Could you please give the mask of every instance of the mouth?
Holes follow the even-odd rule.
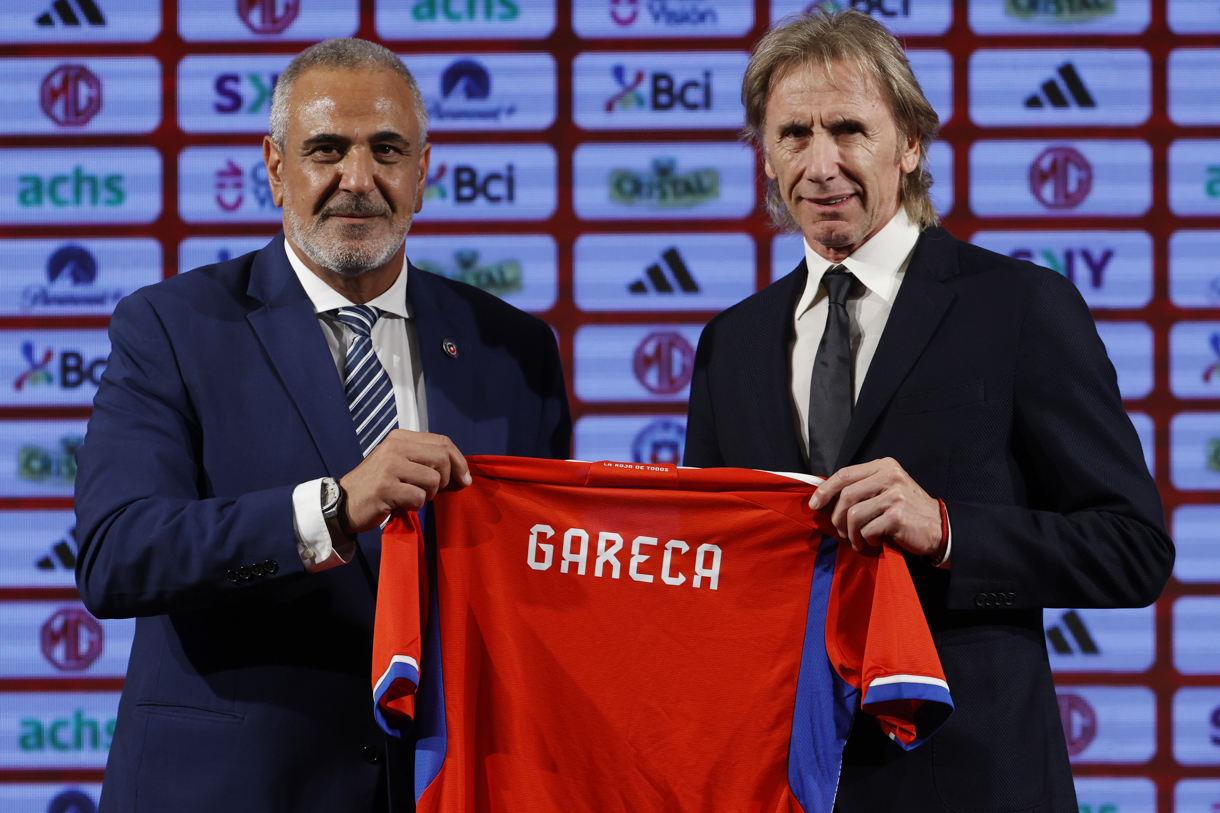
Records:
[[[816,198],[808,197],[802,199],[821,210],[832,211],[838,210],[843,208],[855,197],[854,193],[845,195],[825,196]]]

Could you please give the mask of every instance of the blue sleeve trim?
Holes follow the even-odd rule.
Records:
[[[374,693],[374,718],[381,729],[391,736],[401,737],[401,731],[384,716],[380,704],[382,699],[394,683],[399,680],[409,680],[414,687],[419,685],[419,673],[415,666],[404,661],[394,661],[379,681]]]
[[[954,708],[950,693],[946,688],[933,684],[917,682],[896,682],[879,685],[871,685],[861,704],[866,711],[868,705],[893,700],[921,700],[926,702],[917,713],[914,721],[916,729],[916,738],[910,744],[906,744],[897,739],[893,740],[905,750],[911,750],[920,745],[933,735],[948,719]]]

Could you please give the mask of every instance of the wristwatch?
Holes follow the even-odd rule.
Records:
[[[333,543],[337,544],[348,541],[352,538],[341,529],[340,515],[346,495],[339,483],[333,477],[326,477],[321,479],[321,504],[323,517]]]

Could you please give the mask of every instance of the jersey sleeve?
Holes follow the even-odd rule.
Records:
[[[888,546],[857,552],[843,543],[839,544],[826,618],[826,648],[834,668],[846,682],[860,691],[862,710],[876,718],[885,733],[907,751],[924,742],[946,721],[954,708],[950,692],[921,606],[902,553]]]
[[[374,630],[372,675],[375,719],[380,727],[393,736],[402,736],[398,726],[415,716],[415,693],[419,680],[422,633],[427,604],[427,572],[422,531],[418,514],[407,511],[405,517],[395,515],[382,532],[382,548]]]

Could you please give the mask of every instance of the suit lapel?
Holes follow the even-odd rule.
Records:
[[[248,320],[300,413],[329,473],[336,477],[343,476],[363,460],[341,382],[312,305],[287,259],[282,234],[256,255],[247,294],[264,304],[247,316]]]
[[[956,242],[943,228],[927,229],[920,238],[869,368],[836,462],[836,469],[851,463],[872,428],[922,353],[956,295],[941,281],[957,273]]]
[[[475,371],[478,367],[479,344],[476,327],[467,323],[450,307],[452,298],[444,288],[444,283],[434,276],[411,265],[408,272],[408,296],[415,324],[425,384],[429,433],[447,435],[461,451],[477,449],[475,421],[470,417],[476,391]],[[445,350],[450,345],[457,353],[453,356]]]
[[[795,307],[805,287],[808,274],[806,264],[803,259],[793,272],[766,289],[746,319],[756,328],[747,332],[750,341],[743,343],[744,355],[738,359],[751,384],[745,396],[751,400],[754,414],[766,440],[774,470],[807,472],[809,464],[802,454],[794,418],[791,391],[791,368],[789,348],[793,338]]]

